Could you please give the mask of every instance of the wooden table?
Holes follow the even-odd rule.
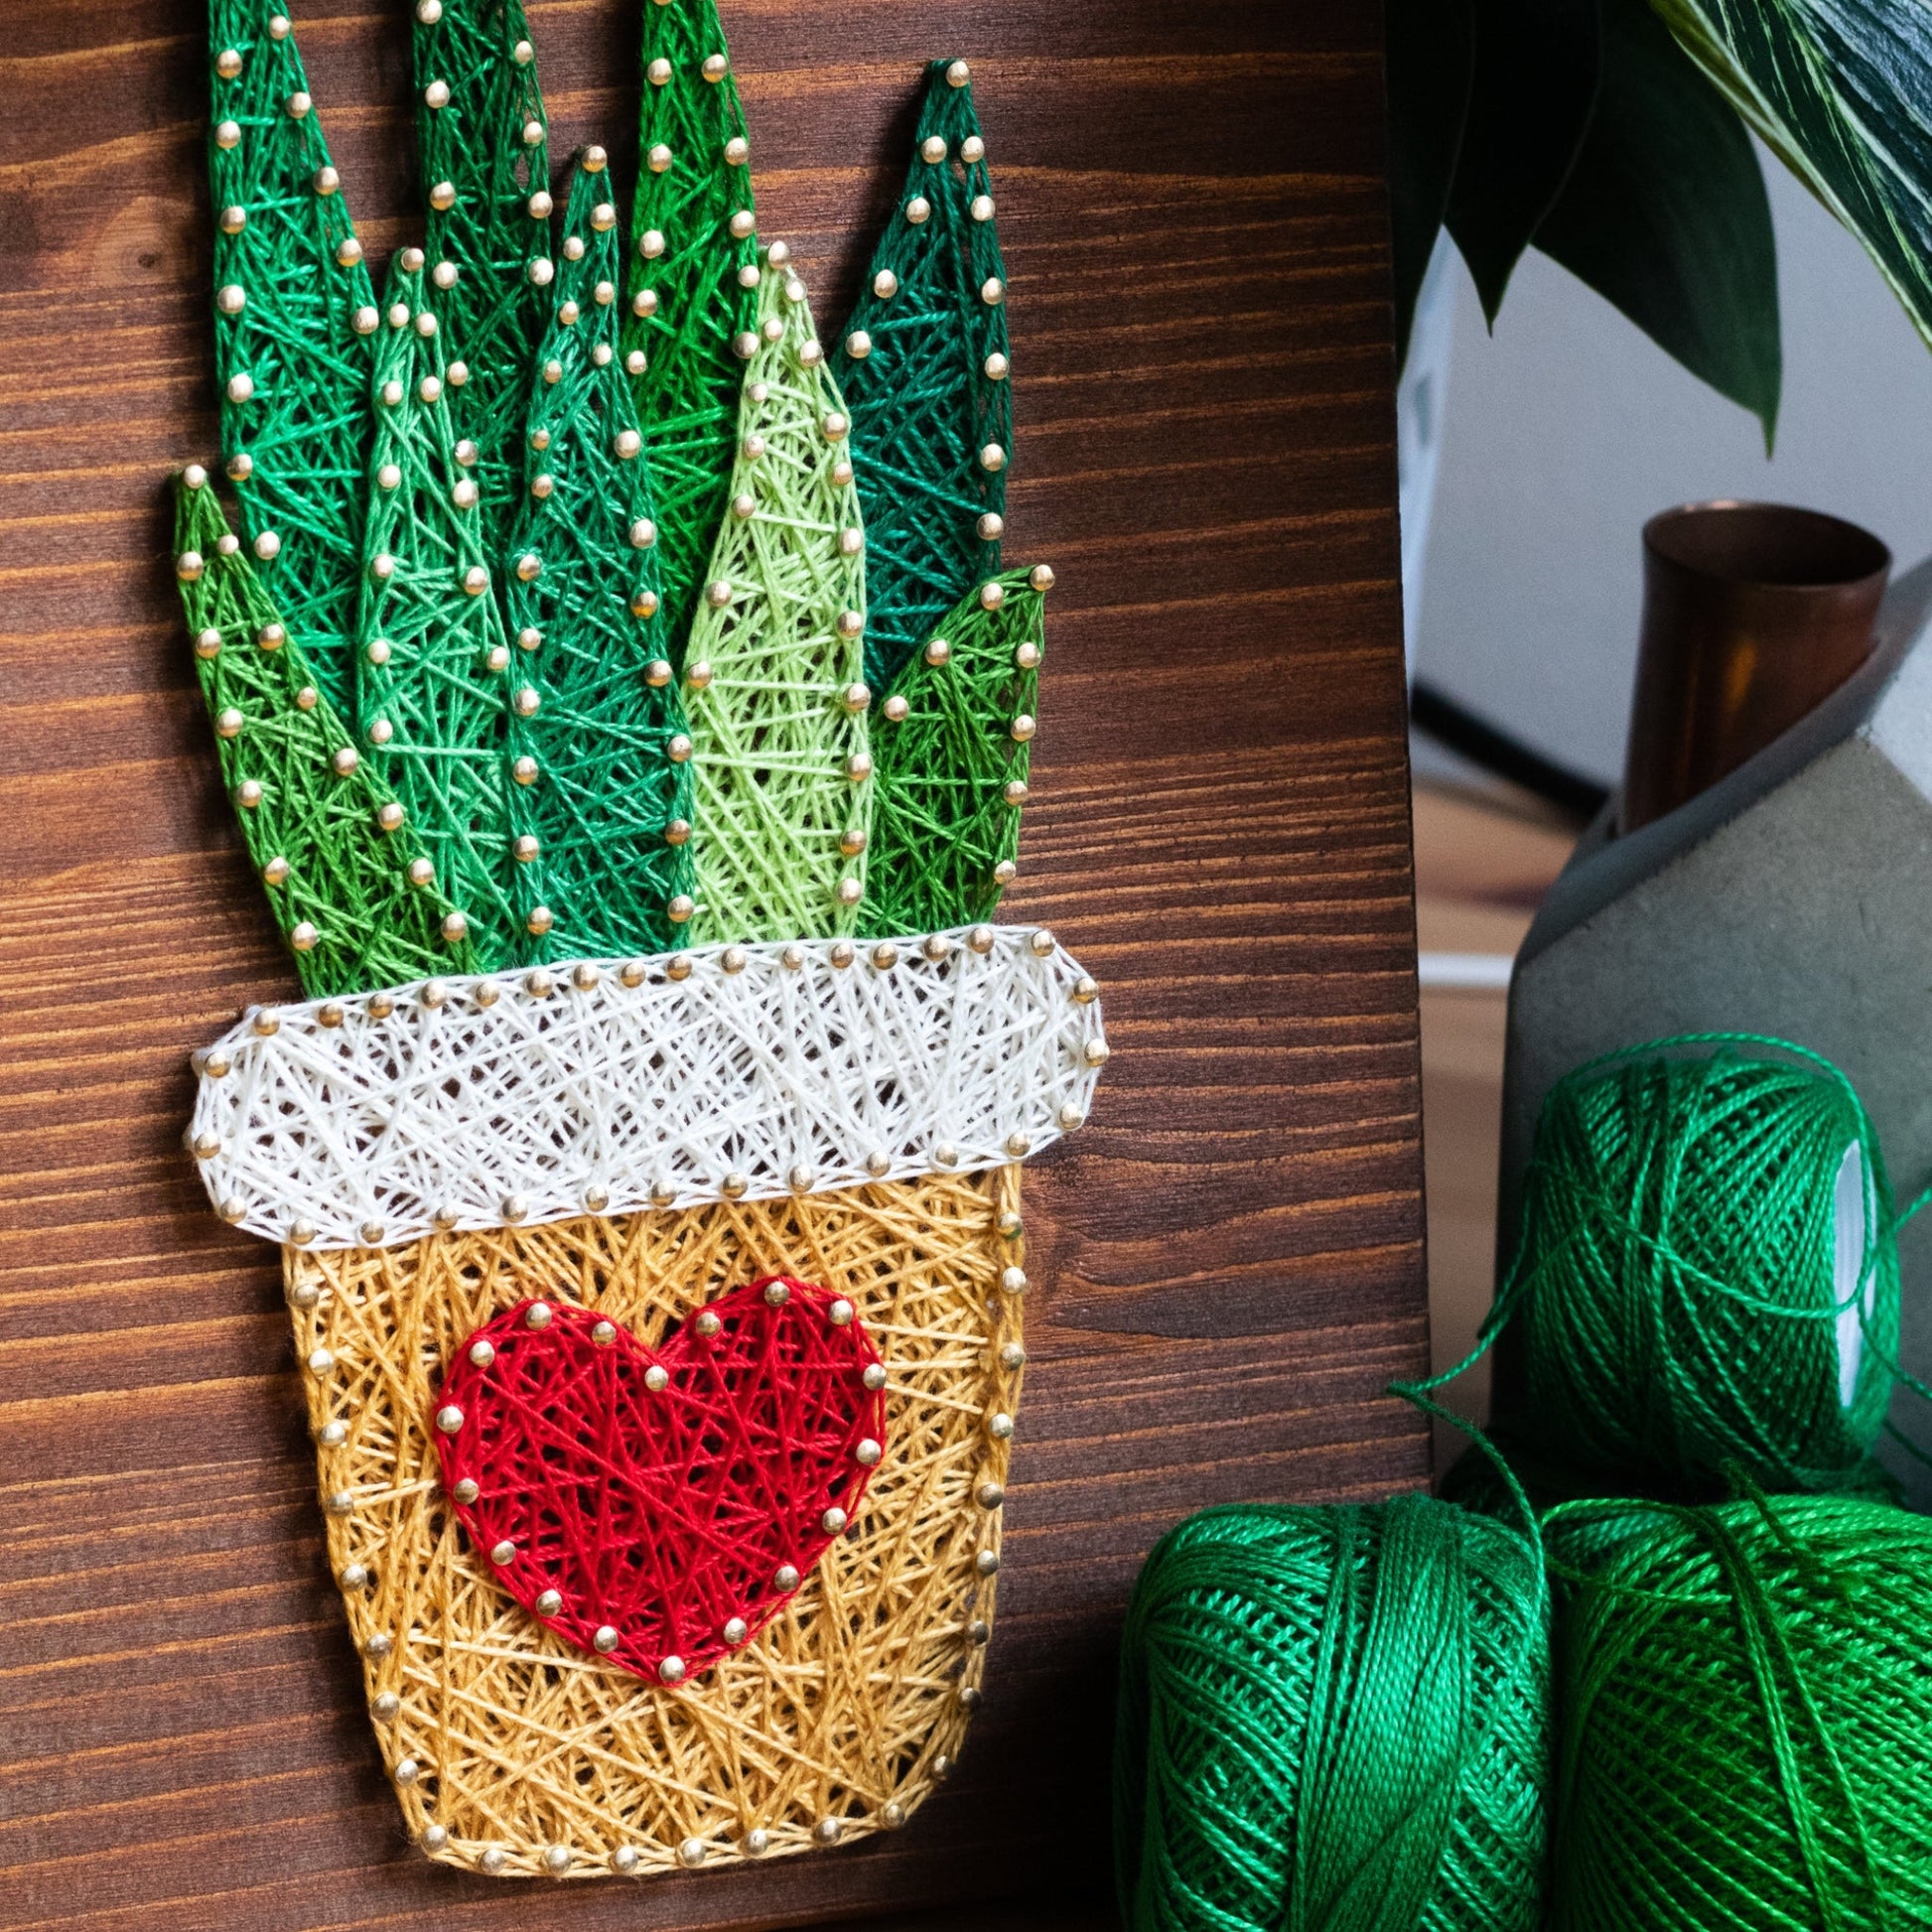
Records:
[[[1109,1715],[1121,1607],[1150,1541],[1192,1507],[1238,1497],[1369,1498],[1425,1476],[1426,1435],[1382,1387],[1425,1360],[1414,940],[1401,671],[1379,26],[1374,0],[726,0],[757,152],[763,233],[789,237],[827,325],[841,314],[900,174],[921,61],[960,53],[974,61],[1010,258],[1019,432],[1010,556],[1060,571],[1017,916],[1049,920],[1102,982],[1116,1054],[1090,1127],[1031,1179],[1032,1351],[988,1702],[957,1778],[903,1833],[822,1858],[554,1894],[434,1869],[401,1842],[330,1584],[273,1252],[215,1222],[181,1148],[190,1052],[252,1002],[294,991],[230,829],[169,581],[165,474],[212,451],[203,17],[181,0],[0,0],[0,577],[7,738],[0,769],[0,1923],[105,1932],[350,1927],[690,1926],[787,1922],[1027,1897],[1058,1922],[1106,1910]],[[373,255],[411,238],[406,10],[324,0],[298,20],[322,111]],[[635,0],[557,0],[531,7],[560,157],[592,137],[623,156],[635,107]]]

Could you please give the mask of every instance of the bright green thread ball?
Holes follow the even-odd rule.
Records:
[[[1172,1531],[1153,1551],[1133,1595],[1124,1642],[1115,1781],[1116,1870],[1124,1922],[1138,1932],[1531,1932],[1541,1910],[1548,1712],[1548,1654],[1540,1562],[1520,1533],[1424,1496],[1343,1508],[1244,1506],[1203,1512]]]
[[[1899,1287],[1891,1202],[1876,1139],[1851,1085],[1827,1065],[1661,1051],[1663,1040],[1566,1077],[1545,1100],[1525,1186],[1522,1250],[1504,1300],[1520,1323],[1525,1399],[1507,1421],[1525,1450],[1640,1489],[1693,1486],[1738,1464],[1771,1489],[1842,1488],[1873,1445],[1885,1418],[1898,1330]],[[1850,1267],[1836,1268],[1843,1203]]]
[[[1638,1505],[1581,1505],[1552,1519],[1552,1560],[1586,1569],[1587,1579],[1565,1590],[1559,1648],[1564,1661],[1554,1922],[1558,1932],[1780,1932],[1820,1926],[1848,1932],[1932,1925],[1932,1524],[1894,1507],[1837,1498],[1793,1497],[1690,1510]]]

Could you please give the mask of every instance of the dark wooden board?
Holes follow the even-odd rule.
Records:
[[[0,1924],[72,1928],[658,1927],[788,1922],[1011,1897],[1100,1899],[1106,1882],[1106,1764],[1116,1628],[1139,1560],[1159,1530],[1195,1505],[1240,1497],[1366,1498],[1424,1477],[1425,1434],[1382,1386],[1424,1362],[1413,931],[1399,623],[1379,33],[1375,0],[727,0],[767,235],[791,238],[827,328],[842,314],[900,168],[920,62],[935,53],[973,59],[1010,258],[1019,429],[1010,556],[1059,570],[1017,914],[1049,920],[1102,981],[1115,1055],[1090,1127],[1030,1176],[1032,1357],[987,1703],[957,1778],[902,1834],[824,1858],[555,1895],[433,1869],[404,1845],[365,1730],[358,1680],[321,1561],[320,1524],[272,1252],[213,1221],[178,1142],[191,1094],[186,1058],[250,1001],[292,993],[227,823],[169,582],[164,474],[212,450],[200,13],[182,0],[0,0]],[[331,135],[372,251],[410,238],[406,11],[326,0],[298,20]],[[581,139],[627,149],[637,0],[559,0],[531,7],[561,157]]]

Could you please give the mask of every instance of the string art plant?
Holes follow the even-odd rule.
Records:
[[[746,125],[711,0],[645,4],[638,189],[626,223],[602,149],[584,149],[553,196],[536,57],[515,1],[416,0],[415,63],[425,229],[373,285],[287,18],[252,0],[212,0],[210,58],[216,341],[229,510],[202,466],[180,476],[177,574],[226,789],[306,999],[261,1007],[198,1056],[191,1149],[221,1218],[281,1246],[329,1535],[379,1746],[412,1836],[434,1859],[489,1873],[590,1878],[803,1852],[897,1826],[948,1774],[981,1692],[1024,1349],[1020,1162],[1082,1124],[1107,1052],[1094,984],[1046,931],[992,922],[1018,850],[1051,572],[1002,567],[1010,358],[986,153],[963,62],[929,69],[911,173],[851,325],[828,350],[784,243],[758,238]]]

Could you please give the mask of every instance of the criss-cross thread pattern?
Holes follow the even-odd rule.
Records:
[[[1038,668],[1042,656],[1044,593],[1052,574],[1044,568],[996,576],[967,597],[899,672],[871,728],[876,795],[864,916],[866,930],[893,933],[936,929],[990,917],[1015,873],[1035,718]]]
[[[436,1230],[535,1223],[591,1210],[664,1209],[993,1167],[1041,1149],[1083,1121],[1108,1052],[1094,984],[1043,929],[987,928],[866,948],[833,941],[720,947],[578,969],[437,982],[353,1000],[265,1009],[269,1034],[246,1021],[200,1057],[202,1082],[192,1130],[207,1147],[203,1178],[223,1217],[267,1238],[328,1247],[396,1244]]]
[[[1530,1932],[1541,1923],[1549,1712],[1549,1640],[1541,1560],[1519,1532],[1421,1495],[1385,1504],[1331,1507],[1246,1505],[1203,1511],[1161,1539],[1137,1582],[1123,1638],[1115,1780],[1115,1853],[1121,1917],[1131,1932]]]
[[[282,620],[305,648],[321,691],[346,716],[368,428],[369,330],[374,318],[370,283],[289,25],[273,0],[210,0],[210,189],[214,207],[215,358],[221,389],[221,435],[243,532]]]
[[[412,884],[409,868],[424,855],[397,802],[370,772],[226,521],[205,475],[196,469],[184,477],[177,495],[177,569],[201,686],[214,728],[222,774],[256,872],[306,992],[316,998],[476,965],[468,940],[446,941],[441,923],[452,908],[433,887]]]
[[[331,1568],[342,1585],[376,1730],[409,1829],[439,1860],[490,1873],[587,1878],[800,1853],[898,1826],[949,1771],[979,1692],[1000,1555],[1003,1488],[1022,1369],[1018,1169],[967,1177],[940,1175],[765,1203],[724,1202],[686,1213],[593,1216],[545,1227],[438,1237],[403,1250],[286,1251],[287,1279],[326,1500]],[[885,1451],[858,1510],[768,1625],[690,1684],[645,1682],[566,1643],[502,1591],[489,1557],[456,1531],[435,1446],[438,1382],[479,1327],[529,1299],[533,1286],[625,1328],[655,1351],[673,1325],[744,1282],[789,1272],[849,1301],[887,1365]]]
[[[864,657],[865,590],[864,541],[843,401],[825,366],[804,286],[790,270],[784,245],[773,243],[760,276],[756,349],[747,365],[730,494],[682,668],[696,768],[694,938],[783,939],[857,930],[872,808]]]
[[[526,767],[512,784],[507,729],[515,684],[479,517],[477,484],[452,433],[439,320],[425,300],[421,251],[404,250],[392,270],[378,339],[375,375],[376,426],[356,667],[358,735],[402,800],[434,865],[436,880],[466,920],[482,964],[492,967],[519,956],[525,935],[508,893],[517,799],[537,774]]]
[[[413,38],[419,163],[427,214],[426,245],[443,321],[468,379],[452,383],[451,414],[457,436],[474,444],[480,517],[486,554],[494,560],[507,534],[522,480],[516,442],[522,427],[532,358],[549,311],[551,212],[544,107],[520,0],[417,0]]]
[[[729,491],[743,372],[743,347],[758,319],[754,197],[746,126],[714,0],[657,1],[643,6],[639,162],[623,348],[640,422],[648,440],[661,527],[660,583],[672,662],[681,665],[706,567]]]
[[[653,1350],[588,1309],[533,1300],[497,1315],[468,1340],[446,1374],[437,1407],[443,1476],[473,1550],[486,1556],[504,1589],[574,1647],[650,1682],[684,1683],[753,1639],[779,1611],[860,1508],[887,1439],[884,1364],[848,1299],[786,1276],[738,1287],[686,1319]]]
[[[908,181],[874,256],[865,290],[847,325],[836,363],[853,420],[853,442],[868,539],[869,618],[866,676],[883,691],[963,595],[999,569],[1012,436],[1004,266],[997,240],[985,150],[964,62],[931,63]]]
[[[690,737],[662,640],[655,557],[659,530],[627,378],[617,361],[619,233],[603,152],[590,150],[573,183],[552,315],[529,395],[522,507],[507,558],[509,627],[521,670],[511,724],[512,753],[535,759],[538,776],[527,788],[527,842],[515,848],[518,913],[533,939],[526,957],[568,959],[664,948],[692,911]]]
[[[1932,1810],[1924,1793],[1932,1702],[1925,1633],[1932,1625],[1932,1524],[1895,1506],[1844,1498],[1791,1496],[1693,1509],[1635,1502],[1565,1505],[1547,1520],[1553,1558],[1581,1573],[1566,1592],[1559,1646],[1564,1665],[1553,1925],[1560,1932],[1748,1932],[1785,1925],[1864,1932],[1932,1923]]]

